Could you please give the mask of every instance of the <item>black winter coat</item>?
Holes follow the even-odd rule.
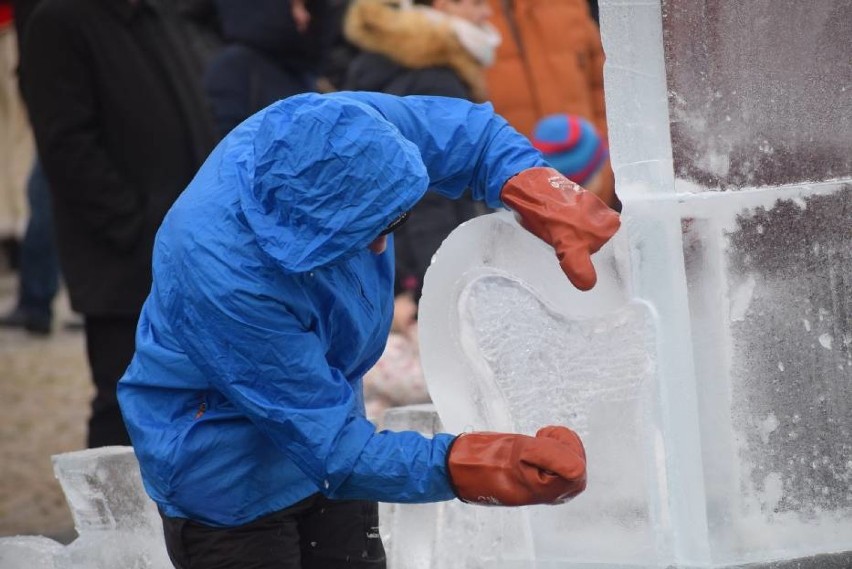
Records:
[[[312,18],[310,28],[303,34],[298,31],[291,14],[291,3],[287,0],[252,0],[249,10],[246,0],[217,0],[218,16],[227,45],[210,63],[204,77],[204,89],[210,101],[219,135],[223,137],[241,122],[253,114],[280,99],[301,93],[314,90],[321,52],[320,38],[316,29],[323,20],[321,11]]]
[[[125,0],[42,0],[30,19],[23,49],[23,85],[40,156],[51,186],[61,266],[75,311],[98,316],[137,314],[150,288],[153,239],[163,217],[213,147],[215,136],[197,78],[198,63],[185,45],[186,35],[168,2],[141,1],[135,7]]]

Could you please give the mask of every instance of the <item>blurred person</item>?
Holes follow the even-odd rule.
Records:
[[[534,0],[489,0],[494,13],[493,22],[506,39],[498,49],[495,64],[489,69],[487,77],[490,97],[496,111],[505,117],[516,129],[530,137],[537,122],[550,114],[565,113],[588,120],[606,145],[607,128],[603,84],[604,55],[598,26],[591,17],[587,0],[555,0],[545,3]],[[622,207],[614,192],[614,175],[610,162],[606,161],[601,168],[601,182],[594,189],[611,208]]]
[[[0,243],[12,269],[17,269],[18,265],[20,242],[27,216],[25,199],[27,178],[33,155],[33,146],[32,135],[18,88],[16,69],[18,62],[18,52],[12,5],[9,0],[0,0]]]
[[[485,86],[485,69],[493,62],[495,51],[500,42],[500,36],[488,22],[492,12],[486,0],[420,0],[412,6],[407,2],[391,5],[375,0],[356,0],[347,14],[344,26],[345,37],[362,51],[351,63],[344,87],[348,90],[376,91],[397,95],[436,95],[482,102],[487,98]],[[413,209],[410,221],[396,233],[397,289],[414,295],[415,301],[419,302],[424,276],[434,254],[445,239],[459,224],[487,211],[469,197],[451,201],[439,194],[430,192]]]
[[[27,183],[27,195],[30,214],[21,244],[17,300],[13,309],[0,318],[0,327],[9,328],[22,328],[35,335],[48,335],[52,331],[53,313],[53,304],[59,288],[59,262],[56,248],[49,185],[39,162],[36,158]]]
[[[343,30],[345,17],[352,0],[327,0],[325,24],[321,31],[323,49],[317,86],[320,92],[334,92],[342,89],[345,83],[347,70],[360,50],[346,38]]]
[[[197,77],[197,68],[186,46],[184,29],[171,3],[155,3],[144,0],[43,0],[34,10],[27,25],[22,56],[22,82],[42,164],[52,192],[54,218],[60,261],[73,309],[83,315],[88,359],[96,389],[89,421],[87,443],[89,447],[130,444],[116,398],[116,384],[133,356],[136,322],[151,283],[151,258],[154,235],[164,215],[211,149],[216,139]]]
[[[26,193],[29,215],[20,248],[19,274],[17,300],[13,309],[0,318],[0,327],[25,329],[33,334],[44,335],[51,333],[53,317],[53,304],[59,288],[59,264],[55,241],[49,186],[37,156],[27,179]],[[26,25],[33,10],[40,0],[14,0],[12,3],[19,50],[22,51]]]
[[[311,14],[304,3],[285,0],[216,0],[218,15],[226,46],[212,59],[205,74],[204,88],[212,104],[219,135],[224,136],[246,118],[277,100],[297,94],[315,90],[322,50],[322,40],[319,33],[323,20],[323,2],[310,3],[318,14]]]
[[[177,568],[253,566],[259,568],[385,567],[375,501],[420,503],[453,499],[488,505],[560,504],[585,488],[585,455],[579,437],[565,426],[544,427],[534,436],[505,433],[438,434],[429,439],[414,432],[377,432],[364,416],[362,377],[384,350],[392,317],[394,269],[393,234],[428,189],[456,199],[467,189],[492,207],[511,207],[527,229],[553,247],[568,280],[583,291],[593,287],[596,279],[591,257],[619,227],[619,216],[593,195],[547,166],[538,151],[489,107],[458,99],[348,92],[298,95],[274,104],[239,125],[220,143],[169,212],[157,234],[154,257],[154,281],[139,322],[136,353],[117,389],[147,492],[160,507],[168,553]]]
[[[615,183],[610,162],[608,146],[590,122],[580,117],[566,114],[555,114],[546,117],[536,124],[531,139],[534,147],[540,151],[549,164],[569,179],[579,184],[596,195],[616,211],[621,211],[621,203],[615,192]]]
[[[606,119],[603,83],[604,53],[602,47],[599,28],[591,17],[587,0],[488,0],[493,12],[492,22],[504,38],[497,52],[495,64],[488,69],[487,80],[490,99],[498,113],[505,117],[511,125],[529,137],[537,121],[547,115],[562,112],[577,115],[590,121],[605,141],[608,135]]]
[[[190,52],[194,57],[198,75],[202,76],[210,62],[220,51],[224,44],[224,40],[217,9],[216,0],[171,0],[175,5],[175,9],[178,15],[183,22],[186,33],[186,39],[190,47]]]

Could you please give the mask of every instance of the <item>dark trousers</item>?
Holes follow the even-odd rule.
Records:
[[[378,531],[378,506],[375,502],[330,500],[317,493],[294,505],[241,526],[225,528],[212,527],[186,519],[163,517],[165,540],[169,556],[176,569],[386,569],[385,553]]]
[[[37,159],[28,178],[27,191],[30,210],[30,216],[21,246],[20,283],[19,304],[28,316],[45,320],[49,323],[52,317],[52,303],[57,293],[59,276],[59,265],[55,242],[50,189],[44,173]]]
[[[135,335],[138,315],[126,315],[102,317],[85,315],[86,346],[88,358],[96,393],[92,401],[87,443],[89,448],[116,445],[131,445],[117,400],[117,384],[131,361],[135,350]]]

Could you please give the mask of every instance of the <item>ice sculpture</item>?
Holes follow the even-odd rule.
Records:
[[[547,422],[566,422],[581,431],[588,447],[590,482],[587,492],[567,506],[512,509],[472,507],[453,502],[421,506],[383,506],[382,531],[387,540],[391,568],[658,569],[662,568],[847,569],[852,566],[852,191],[851,2],[847,0],[600,0],[611,152],[625,209],[623,231],[595,260],[602,280],[594,292],[582,294],[570,289],[547,248],[521,230],[508,214],[481,217],[458,229],[443,246],[427,276],[421,312],[422,353],[430,388],[446,430],[507,429],[529,432]],[[75,512],[80,538],[66,549],[43,538],[0,538],[1,567],[167,567],[155,512],[144,498],[129,448],[57,460],[57,468]],[[413,428],[428,434],[439,424],[428,408],[395,411],[385,419],[395,429]]]
[[[584,437],[589,463],[590,488],[567,507],[535,507],[513,510],[457,506],[456,523],[469,517],[478,517],[477,533],[499,539],[524,537],[511,553],[498,554],[493,543],[486,551],[498,561],[600,560],[599,551],[607,551],[610,562],[656,559],[653,526],[657,513],[652,511],[653,500],[646,490],[656,478],[659,460],[655,455],[655,328],[653,312],[645,303],[631,299],[625,286],[624,241],[617,238],[594,259],[601,284],[588,294],[568,287],[551,249],[521,228],[509,213],[498,213],[475,220],[457,229],[443,244],[427,274],[421,308],[420,329],[424,368],[432,398],[448,431],[459,432],[473,429],[533,433],[542,425],[569,424]]]
[[[62,454],[53,457],[54,471],[64,492],[71,511],[78,537],[66,547],[46,538],[22,536],[0,539],[0,569],[171,569],[162,535],[162,524],[154,504],[147,496],[143,488],[138,463],[131,447],[105,447]]]
[[[852,567],[852,206],[852,68],[847,52],[852,40],[852,4],[848,0],[719,2],[601,0],[601,20],[607,57],[606,84],[613,164],[625,206],[623,231],[596,257],[600,286],[587,295],[571,290],[544,246],[522,232],[507,213],[478,219],[458,229],[443,245],[428,273],[421,308],[421,344],[427,383],[447,430],[506,429],[528,432],[547,422],[567,422],[583,433],[589,452],[590,487],[586,493],[566,507],[518,509],[509,533],[524,537],[519,546],[489,566],[589,567]],[[475,535],[499,536],[507,526],[482,518]]]

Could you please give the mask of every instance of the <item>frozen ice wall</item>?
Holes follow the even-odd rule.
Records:
[[[0,569],[170,569],[172,566],[168,559],[162,534],[162,524],[154,504],[146,495],[142,485],[138,463],[131,447],[104,447],[53,456],[55,474],[66,496],[78,536],[72,543],[65,547],[45,537],[20,536],[0,539]]]
[[[703,187],[737,190],[745,186],[776,185],[847,177],[852,169],[852,64],[849,45],[852,40],[852,3],[847,0],[751,0],[747,2],[728,0],[663,0],[663,18],[674,162],[677,178],[694,181]]]
[[[505,567],[518,567],[525,555],[539,567],[785,567],[852,567],[852,225],[852,100],[848,91],[852,81],[852,3],[847,0],[734,2],[718,1],[601,0],[601,15],[607,61],[606,84],[612,154],[619,190],[625,202],[623,230],[594,260],[601,276],[597,289],[585,294],[572,290],[545,246],[524,233],[507,214],[477,219],[457,230],[443,245],[427,275],[421,310],[422,352],[428,385],[447,430],[494,429],[528,432],[553,421],[572,425],[582,433],[588,449],[590,485],[586,493],[565,507],[518,509],[516,524],[530,532],[524,547],[499,560]],[[498,532],[486,522],[478,533]]]

